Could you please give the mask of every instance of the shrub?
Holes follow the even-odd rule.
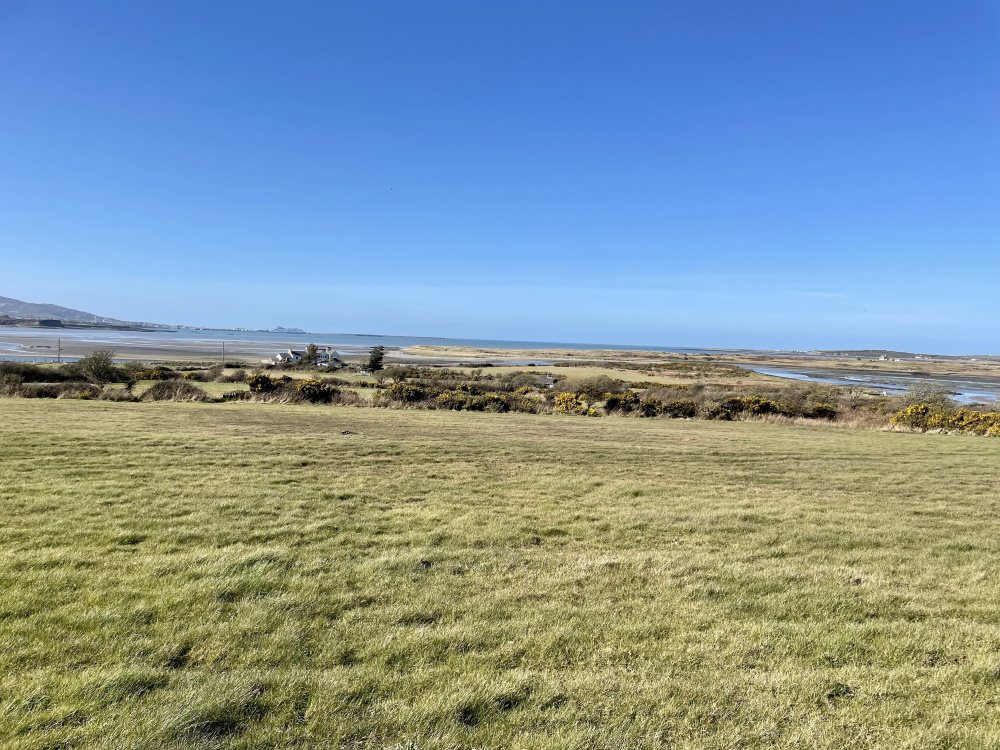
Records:
[[[650,396],[640,401],[639,410],[640,415],[644,417],[654,417],[663,412],[665,405],[659,398]]]
[[[330,403],[336,394],[336,390],[318,378],[307,378],[297,382],[295,386],[298,393],[312,403]]]
[[[77,362],[77,367],[87,378],[98,384],[109,382],[115,378],[114,356],[115,352],[111,350],[97,350]]]
[[[721,410],[724,417],[731,419],[734,415],[743,414],[753,416],[760,416],[768,414],[785,414],[787,410],[781,403],[755,396],[742,396],[740,397],[731,397],[724,400],[721,405]]]
[[[632,391],[625,391],[621,393],[609,393],[606,398],[604,407],[606,412],[631,412],[638,408],[640,404],[640,400],[637,394]]]
[[[418,386],[403,382],[395,382],[383,391],[382,398],[389,401],[405,402],[410,403],[420,401],[427,397],[427,392]]]
[[[910,387],[904,397],[904,402],[907,407],[914,405],[926,405],[937,411],[946,411],[954,408],[954,403],[950,397],[950,390],[945,386],[937,383],[927,382],[921,382]]]
[[[946,411],[938,409],[931,404],[913,404],[898,412],[890,419],[892,423],[924,431],[930,429],[938,429],[982,435],[1000,436],[1000,412],[981,412],[969,409],[961,409],[957,411]]]
[[[268,375],[263,373],[254,373],[247,378],[247,383],[252,393],[268,393],[276,391],[280,385],[280,381],[276,379],[272,378]]]
[[[103,392],[101,386],[81,383],[66,383],[56,386],[60,389],[56,398],[62,399],[67,398],[87,400],[100,398]]]
[[[411,378],[418,379],[421,377],[421,373],[415,368],[402,365],[396,365],[384,369],[381,374],[384,378],[393,380],[395,382],[400,382]]]
[[[521,394],[510,394],[492,393],[473,395],[463,391],[449,391],[439,395],[436,400],[436,407],[442,409],[493,412],[510,412],[537,413],[540,409],[539,399],[527,397]]]
[[[159,368],[149,370],[136,370],[131,373],[132,380],[146,380],[159,381],[173,379],[179,377],[179,373]]]
[[[836,406],[829,403],[822,402],[813,404],[813,405],[808,416],[819,419],[825,419],[832,420],[836,418],[838,410]]]
[[[626,390],[622,381],[613,379],[605,375],[594,377],[582,381],[577,387],[575,391],[589,403],[595,403],[605,399],[608,394],[619,394]]]
[[[61,384],[37,383],[29,383],[23,385],[15,391],[17,395],[26,398],[57,398],[61,390]]]
[[[693,400],[673,399],[660,404],[658,414],[672,418],[694,418],[696,414],[697,406]]]
[[[117,402],[126,402],[135,401],[136,399],[129,388],[105,388],[98,397],[102,400]]]
[[[510,410],[523,413],[538,413],[540,409],[540,403],[539,399],[518,394],[507,398]]]
[[[579,396],[575,393],[561,393],[556,395],[555,400],[555,411],[562,413],[572,413],[577,414],[584,413],[586,409],[585,405]]]
[[[928,428],[933,429],[937,428],[983,435],[1000,432],[1000,414],[993,412],[982,412],[966,409],[962,409],[952,413],[940,413],[932,415],[928,420]]]
[[[73,398],[86,399],[99,398],[102,389],[95,385],[83,383],[26,383],[19,388],[16,394],[26,398]]]
[[[171,380],[157,383],[144,392],[140,398],[142,402],[161,401],[178,401],[209,402],[213,400],[207,393],[188,381],[180,380]]]
[[[469,397],[466,393],[454,391],[449,391],[439,395],[436,400],[437,407],[441,409],[458,410],[462,410],[468,405]]]
[[[925,403],[916,403],[908,406],[891,417],[890,422],[896,424],[922,430],[928,429],[928,422],[934,412],[931,406]]]
[[[9,372],[0,371],[0,396],[13,396],[19,394],[23,381],[22,377],[18,374]]]
[[[66,367],[58,368],[44,368],[35,364],[15,362],[0,362],[0,382],[11,383],[16,378],[18,383],[41,382],[60,382],[73,379],[81,376],[74,376]]]
[[[507,400],[503,395],[494,393],[484,394],[485,395],[474,396],[470,399],[466,408],[471,411],[483,411],[500,413],[510,411],[510,405]]]

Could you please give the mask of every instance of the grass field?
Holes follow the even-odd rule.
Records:
[[[246,404],[126,403],[1,399],[0,424],[0,748],[45,748],[939,748],[1000,746],[1000,440],[725,422],[623,419]]]

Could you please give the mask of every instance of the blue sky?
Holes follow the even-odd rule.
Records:
[[[1000,4],[986,0],[798,2],[558,2],[507,0],[392,2],[25,2],[6,0],[0,11],[0,295],[62,304],[120,318],[224,326],[300,326],[309,330],[691,346],[819,348],[873,347],[1000,354]]]

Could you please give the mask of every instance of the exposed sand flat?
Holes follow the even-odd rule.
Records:
[[[668,352],[633,350],[590,350],[568,349],[510,349],[416,345],[402,349],[401,354],[410,356],[454,360],[459,359],[470,362],[519,361],[535,359],[550,361],[619,361],[642,362],[668,361],[673,362],[699,359],[701,355],[683,354]]]

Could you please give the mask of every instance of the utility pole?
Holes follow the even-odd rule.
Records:
[[[223,340],[222,345],[222,367],[225,368],[225,343]]]
[[[61,338],[57,338],[57,362],[61,363]]]

